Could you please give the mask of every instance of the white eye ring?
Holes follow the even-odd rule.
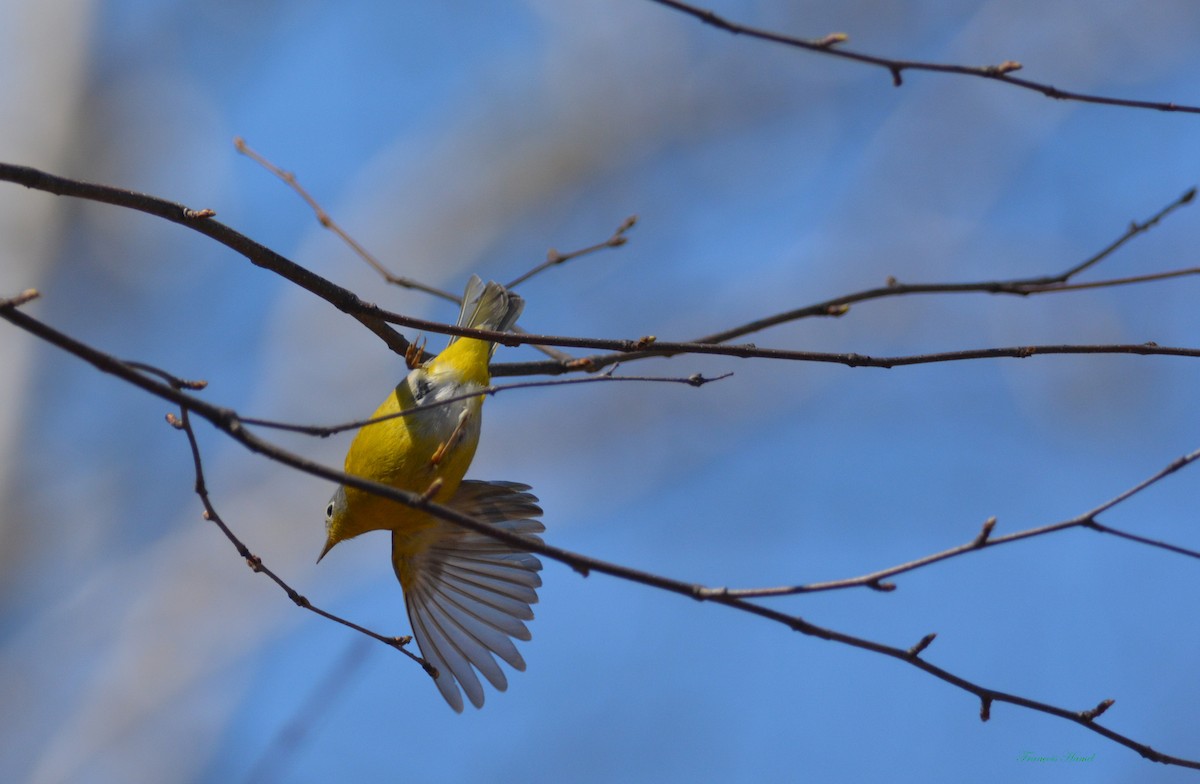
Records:
[[[334,504],[332,501],[327,505],[326,512],[326,518],[328,519],[332,518],[334,511]]]

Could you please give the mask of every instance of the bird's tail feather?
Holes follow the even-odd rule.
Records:
[[[491,330],[503,332],[511,330],[523,310],[525,300],[517,294],[494,282],[483,283],[477,275],[472,275],[465,290],[457,323],[458,326]],[[452,337],[449,342],[453,343],[458,337]]]

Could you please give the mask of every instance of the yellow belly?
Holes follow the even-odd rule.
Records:
[[[431,408],[363,427],[352,443],[345,461],[346,473],[416,493],[425,493],[440,479],[441,485],[432,498],[439,502],[446,502],[456,491],[474,456],[480,432],[481,398],[476,398]],[[406,506],[354,488],[346,487],[347,521],[351,523],[345,539],[370,530],[390,530],[413,539],[413,547],[419,550],[422,534],[438,524],[435,518]],[[385,416],[416,405],[403,382],[377,409],[372,418]]]

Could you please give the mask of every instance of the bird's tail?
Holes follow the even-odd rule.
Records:
[[[483,283],[477,275],[472,275],[468,282],[463,298],[457,325],[463,327],[484,329],[504,332],[510,330],[517,320],[523,310],[525,300],[517,294],[494,282]],[[450,344],[459,338],[451,337]]]
[[[536,603],[542,565],[536,556],[488,537],[444,522],[429,546],[414,554],[393,535],[393,562],[403,589],[411,625],[423,657],[440,672],[435,682],[444,698],[457,713],[465,707],[459,686],[476,708],[483,706],[484,692],[475,671],[481,673],[499,692],[507,688],[507,678],[493,656],[498,656],[519,672],[525,670],[525,662],[512,641],[532,638],[524,622],[534,619],[531,605]],[[536,518],[542,511],[527,485],[507,482],[467,481],[463,481],[447,505],[465,514],[490,523],[506,531],[537,539],[545,526]]]

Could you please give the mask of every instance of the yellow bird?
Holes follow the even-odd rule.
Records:
[[[373,530],[392,531],[392,563],[402,588],[412,629],[423,657],[439,670],[436,686],[455,712],[464,710],[460,686],[474,706],[481,707],[485,699],[476,669],[500,692],[507,688],[507,680],[493,654],[521,672],[526,664],[511,639],[530,640],[525,621],[532,620],[541,563],[535,556],[414,509],[352,487],[340,486],[326,508],[327,539],[321,558],[339,542]],[[490,381],[488,364],[496,346],[491,341],[452,337],[446,349],[408,374],[376,410],[372,419],[407,410],[413,412],[360,428],[345,459],[345,473],[421,494],[438,485],[433,500],[511,532],[535,538],[545,527],[536,519],[542,512],[526,484],[462,480],[478,446],[483,396],[438,403],[486,387]],[[464,293],[458,326],[499,331],[509,331],[522,311],[523,299],[496,283],[472,276]]]

